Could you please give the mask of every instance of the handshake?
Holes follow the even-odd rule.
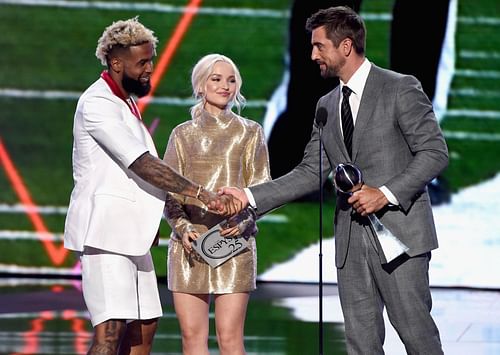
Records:
[[[219,189],[216,193],[206,190],[200,185],[196,194],[196,198],[206,205],[209,210],[218,214],[229,217],[224,226],[221,226],[220,235],[224,237],[235,237],[239,235],[244,235],[248,232],[253,232],[252,223],[254,226],[256,217],[254,213],[240,213],[250,204],[244,190],[234,187],[224,187]],[[182,244],[187,253],[191,253],[193,249],[192,242],[200,237],[199,233],[193,230],[188,230],[182,234]]]
[[[219,189],[216,193],[202,189],[204,190],[196,196],[211,210],[225,216],[232,216],[237,214],[249,205],[248,199],[243,189],[232,187],[224,187]]]

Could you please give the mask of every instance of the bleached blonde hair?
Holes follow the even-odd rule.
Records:
[[[98,41],[95,56],[101,61],[102,65],[107,66],[108,64],[109,54],[116,48],[125,48],[146,43],[152,43],[156,55],[156,47],[158,40],[152,31],[139,22],[137,15],[136,17],[126,20],[121,20],[114,22],[105,29]]]
[[[236,88],[235,94],[227,109],[231,109],[235,105],[239,115],[246,102],[245,97],[241,94],[242,78],[238,69],[234,62],[226,56],[215,53],[204,56],[200,59],[193,68],[191,79],[193,92],[193,96],[197,103],[190,108],[191,116],[194,118],[199,116],[203,109],[205,102],[205,97],[204,92],[205,86],[210,76],[213,72],[213,68],[216,63],[221,61],[230,64],[235,74]]]

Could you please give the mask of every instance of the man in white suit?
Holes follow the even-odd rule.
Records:
[[[213,193],[179,175],[158,157],[153,141],[142,120],[132,95],[142,97],[149,92],[157,38],[135,18],[124,21],[118,21],[107,27],[98,42],[96,56],[108,69],[83,93],[78,102],[74,118],[73,173],[75,184],[71,196],[65,227],[65,247],[78,252],[81,258],[83,295],[94,327],[94,339],[88,354],[149,354],[158,319],[162,314],[155,272],[150,251],[158,231],[164,206],[166,190],[197,198],[207,205],[217,206],[220,213],[234,213],[237,206],[233,200],[221,200]]]
[[[324,182],[332,170],[341,163],[352,162],[362,170],[365,184],[350,197],[338,193],[334,223],[338,288],[345,324],[346,347],[349,354],[384,354],[383,346],[385,333],[383,310],[385,306],[390,320],[404,344],[408,354],[433,355],[443,354],[438,329],[430,314],[432,303],[429,286],[428,269],[431,251],[438,246],[427,184],[445,169],[449,160],[445,141],[429,100],[416,78],[380,68],[369,62],[365,55],[365,24],[357,13],[346,7],[333,7],[316,12],[308,19],[306,27],[311,33],[312,59],[319,65],[322,77],[339,77],[340,85],[318,100],[317,109],[326,119],[321,138],[318,123],[314,124],[311,138],[306,148],[302,162],[289,173],[275,180],[251,187],[245,192],[235,188],[224,188],[222,192],[234,194],[246,204],[251,200],[259,215],[318,189],[320,178]],[[406,253],[388,263],[370,226],[367,215],[375,212],[384,225],[409,247]],[[319,176],[320,153],[323,161],[323,176]],[[319,151],[319,139],[323,140],[323,151]]]

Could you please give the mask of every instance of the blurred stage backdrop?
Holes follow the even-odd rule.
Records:
[[[26,275],[55,277],[80,274],[77,257],[63,248],[62,239],[65,215],[73,182],[71,163],[73,114],[79,94],[97,78],[103,68],[94,55],[96,43],[104,28],[113,21],[139,15],[140,21],[152,29],[160,40],[156,62],[157,79],[152,100],[142,102],[143,118],[152,133],[159,155],[163,155],[171,128],[189,118],[190,94],[190,69],[201,56],[211,52],[224,53],[235,60],[244,79],[243,93],[249,101],[242,114],[263,124],[269,134],[271,126],[263,119],[278,113],[276,107],[270,104],[271,98],[279,100],[280,87],[289,62],[288,45],[292,0],[225,0],[197,1],[179,0],[146,2],[132,1],[0,1],[0,274],[5,276]],[[499,289],[500,285],[497,273],[500,268],[500,157],[500,6],[497,0],[459,1],[455,5],[453,40],[448,65],[451,85],[445,96],[447,104],[440,120],[450,151],[450,165],[441,178],[442,187],[449,198],[433,207],[441,247],[432,254],[430,277],[432,286],[457,286]],[[313,197],[280,208],[259,221],[258,250],[258,269],[260,280],[318,282],[318,201]],[[390,38],[393,0],[363,1],[360,10],[365,17],[368,30],[367,57],[379,66],[389,67]],[[334,203],[331,187],[325,189],[323,264],[325,281],[335,283],[332,224]],[[170,230],[166,222],[161,222],[161,244],[153,250],[158,277],[165,277],[167,243]],[[417,48],[416,61],[427,52],[425,33],[423,41],[413,43]],[[300,117],[311,127],[314,116]],[[426,27],[426,17],[421,17],[421,26]],[[434,11],[430,3],[426,11]],[[412,29],[420,34],[421,28]]]

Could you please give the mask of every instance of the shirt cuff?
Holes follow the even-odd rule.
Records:
[[[256,203],[253,195],[249,188],[245,188],[243,189],[246,195],[250,205],[252,208],[257,209]]]
[[[379,189],[385,196],[388,200],[390,204],[397,206],[399,205],[399,201],[397,199],[387,187],[383,186],[382,185]]]

